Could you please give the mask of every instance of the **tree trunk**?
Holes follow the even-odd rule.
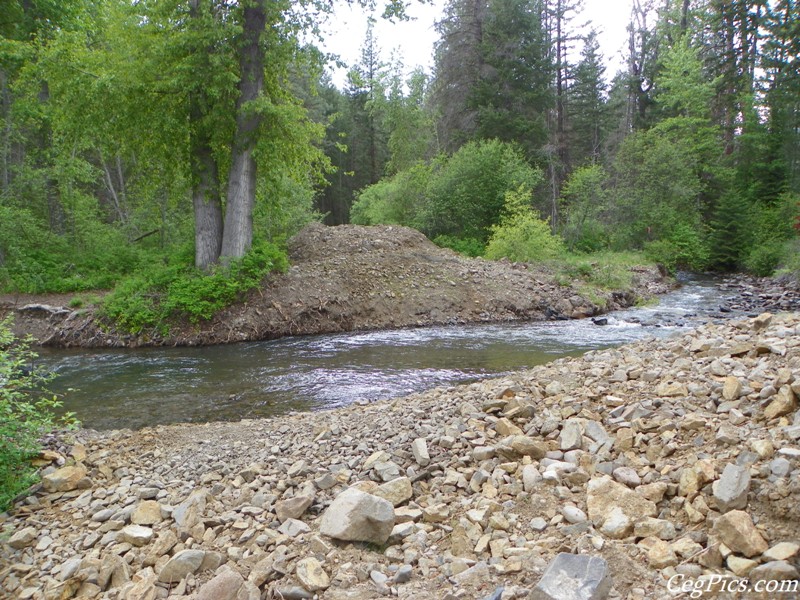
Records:
[[[189,99],[191,170],[192,192],[195,232],[195,266],[199,269],[206,271],[219,261],[222,245],[223,227],[222,206],[218,173],[218,165],[213,153],[211,135],[203,122],[205,101],[204,92],[201,87],[190,92]],[[200,19],[201,4],[199,0],[191,0],[190,5],[190,16],[194,19]],[[198,48],[198,52],[212,53],[212,48]],[[165,228],[162,223],[162,233]]]
[[[259,98],[264,89],[264,55],[259,43],[266,24],[265,0],[251,0],[244,4],[242,41],[239,50],[240,68],[239,96],[237,103],[236,131],[233,145],[227,193],[227,202],[221,256],[223,262],[243,256],[252,245],[253,229],[252,217],[255,200],[257,167],[253,155],[257,134],[261,121],[260,115],[253,109],[252,102]]]
[[[193,171],[192,175],[193,181],[192,189],[195,230],[195,266],[199,269],[206,271],[219,260],[222,245],[223,225],[219,183],[217,175],[217,165],[214,159],[207,139],[197,140],[193,147],[192,165]]]

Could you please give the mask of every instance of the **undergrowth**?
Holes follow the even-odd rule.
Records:
[[[14,498],[36,481],[36,472],[31,462],[41,449],[40,438],[47,432],[59,426],[75,424],[71,413],[59,418],[54,413],[61,403],[46,391],[45,387],[51,376],[30,367],[37,355],[30,350],[30,340],[15,339],[10,327],[10,318],[0,321],[0,511],[7,509]]]
[[[267,242],[262,242],[255,245],[243,258],[232,261],[230,265],[218,267],[210,273],[204,273],[191,266],[191,256],[179,255],[174,260],[124,279],[118,283],[114,290],[103,299],[100,308],[100,315],[114,322],[120,329],[135,334],[151,330],[165,336],[169,331],[169,322],[183,318],[193,323],[211,319],[215,313],[237,301],[245,293],[259,286],[264,277],[272,272],[284,272],[288,265],[286,252],[275,245]]]

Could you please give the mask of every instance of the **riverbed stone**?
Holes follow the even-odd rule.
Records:
[[[412,444],[412,453],[417,464],[423,467],[427,466],[430,462],[430,456],[426,440],[423,438],[416,438]]]
[[[724,513],[734,509],[744,509],[747,505],[747,499],[750,488],[751,479],[748,468],[728,463],[725,467],[720,478],[712,484],[713,494],[719,511]]]
[[[765,418],[769,420],[790,414],[796,410],[798,406],[796,397],[790,386],[784,385],[779,389],[777,394],[764,411]]]
[[[190,574],[194,573],[199,570],[205,556],[205,550],[187,549],[178,552],[165,563],[158,575],[158,582],[170,584],[178,582]]]
[[[655,517],[657,513],[657,507],[653,502],[639,495],[628,487],[614,481],[609,477],[593,478],[587,485],[587,500],[588,516],[596,526],[601,527],[612,513],[617,511],[626,517],[631,527],[636,522],[647,517]]]
[[[78,489],[86,489],[91,487],[91,482],[87,476],[87,469],[80,464],[63,467],[42,477],[42,483],[44,490],[51,493],[58,492],[69,492]]]
[[[160,504],[156,501],[152,500],[147,500],[138,503],[130,516],[131,523],[139,525],[153,525],[158,523],[162,520]]]
[[[245,582],[243,577],[237,572],[225,564],[218,570],[213,578],[202,585],[197,592],[196,600],[235,600]]]
[[[324,535],[337,539],[348,541],[361,541],[379,544],[385,543],[391,533],[394,523],[394,510],[392,504],[386,500],[361,491],[354,488],[350,488],[339,494],[323,515],[320,525],[320,532]]]
[[[307,557],[298,562],[296,568],[296,575],[301,584],[306,589],[312,592],[316,592],[328,589],[330,586],[330,578],[323,568],[322,564],[315,558],[311,557]]]
[[[275,506],[276,515],[282,523],[289,519],[299,519],[314,502],[314,495],[298,495],[298,496],[277,502]]]
[[[374,490],[373,494],[388,501],[395,507],[405,503],[413,497],[413,491],[411,481],[408,477],[400,477],[383,484],[379,486]]]
[[[608,564],[602,557],[561,553],[548,565],[544,574],[529,596],[530,600],[603,600],[608,597],[612,586],[612,579]]]
[[[756,528],[749,514],[740,510],[733,510],[716,519],[713,526],[713,531],[728,548],[749,558],[759,555],[768,550],[768,545]]]
[[[8,544],[12,549],[20,550],[27,547],[32,544],[34,540],[36,540],[38,536],[37,529],[33,527],[26,527],[14,533],[8,540]]]

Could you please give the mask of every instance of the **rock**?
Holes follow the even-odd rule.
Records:
[[[748,468],[732,464],[727,464],[719,480],[715,481],[712,487],[715,500],[719,511],[724,513],[734,509],[744,509],[747,505],[747,499],[751,480]]]
[[[438,523],[446,521],[449,517],[450,513],[448,505],[444,503],[437,503],[423,509],[423,521],[433,523]]]
[[[427,466],[430,462],[430,457],[426,440],[423,438],[416,438],[412,444],[412,453],[416,462],[422,467]]]
[[[320,532],[329,537],[346,541],[361,541],[374,543],[379,545],[386,542],[394,525],[394,511],[391,503],[386,500],[358,490],[352,487],[339,494],[324,513],[320,525]]]
[[[780,560],[778,561],[771,561],[755,567],[748,573],[749,577],[752,582],[763,581],[785,582],[794,584],[783,589],[788,589],[794,591],[798,591],[797,582],[800,577],[797,568],[787,561]]]
[[[237,572],[226,565],[220,568],[212,579],[201,586],[196,595],[196,600],[235,600],[241,588],[245,582],[242,576]]]
[[[121,530],[118,536],[119,541],[127,542],[134,546],[140,547],[146,545],[152,540],[154,533],[151,528],[135,524],[127,526]]]
[[[405,564],[398,569],[393,578],[393,582],[397,584],[402,584],[406,583],[410,581],[413,575],[413,566]]]
[[[583,511],[576,507],[567,505],[562,508],[562,514],[567,521],[574,524],[579,523],[585,522],[587,520],[587,516]]]
[[[276,516],[282,523],[289,519],[299,519],[311,505],[314,500],[314,496],[308,495],[300,495],[289,499],[280,501],[275,504]]]
[[[158,574],[158,582],[170,584],[179,582],[188,575],[199,570],[204,558],[205,554],[204,550],[190,549],[186,549],[177,553],[166,562]]]
[[[560,447],[562,451],[567,451],[582,448],[583,423],[583,419],[568,419],[564,424],[561,432],[559,438]]]
[[[625,486],[605,477],[592,479],[587,486],[587,507],[589,517],[596,526],[601,527],[612,513],[616,513],[619,520],[619,512],[627,519],[631,527],[636,522],[647,517],[655,517],[657,513],[657,507],[653,502],[644,498]]]
[[[42,483],[44,490],[51,493],[72,491],[78,489],[85,489],[91,487],[91,482],[87,476],[87,471],[85,467],[79,464],[79,465],[66,466],[59,469],[42,477]]]
[[[684,397],[690,395],[686,384],[679,382],[668,381],[660,383],[656,386],[655,391],[656,395],[662,397]]]
[[[629,467],[619,467],[613,470],[612,477],[618,482],[629,487],[635,488],[641,484],[641,478],[635,470]]]
[[[530,492],[536,489],[542,481],[542,476],[534,465],[526,465],[522,471],[523,488],[525,492]]]
[[[763,558],[768,561],[786,561],[792,559],[800,553],[800,544],[793,542],[781,542],[773,546],[763,553]]]
[[[722,395],[724,399],[729,401],[736,400],[741,396],[742,388],[742,382],[736,377],[729,376],[724,379],[723,386]]]
[[[373,492],[375,496],[382,498],[388,501],[395,507],[396,507],[410,500],[413,496],[412,484],[408,477],[401,477],[385,483],[377,487]]]
[[[152,525],[158,523],[162,520],[161,513],[161,507],[157,501],[149,500],[138,503],[131,515],[131,523],[139,525]]]
[[[675,525],[671,522],[667,520],[648,517],[638,522],[634,526],[634,536],[643,538],[654,537],[663,540],[673,540],[677,535]]]
[[[608,597],[612,584],[611,576],[606,561],[599,557],[561,553],[548,565],[544,574],[529,596],[530,600],[603,600]]]
[[[668,543],[659,539],[653,539],[648,551],[648,559],[649,563],[652,568],[660,570],[677,565],[679,561],[677,556]]]
[[[37,530],[33,527],[26,527],[12,535],[7,542],[10,547],[16,550],[20,550],[25,548],[32,544],[33,541],[37,539]]]
[[[312,592],[322,591],[330,587],[330,581],[329,577],[318,560],[312,557],[308,557],[299,561],[296,566],[296,575],[301,584],[306,589]]]
[[[745,577],[758,565],[757,561],[741,557],[734,554],[732,554],[726,558],[726,565],[730,571],[739,577]]]
[[[712,530],[726,546],[732,550],[749,558],[759,555],[768,550],[768,545],[754,525],[750,516],[745,512],[738,510],[733,510],[716,519]]]
[[[765,418],[769,420],[790,414],[797,409],[797,401],[795,395],[790,386],[786,385],[780,388],[777,394],[764,411]]]

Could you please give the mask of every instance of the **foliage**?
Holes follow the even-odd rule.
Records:
[[[35,481],[35,472],[30,461],[40,449],[40,439],[43,434],[61,424],[69,424],[71,415],[58,419],[53,411],[61,405],[55,398],[47,397],[44,387],[51,377],[31,366],[37,355],[29,350],[30,341],[16,339],[11,331],[11,320],[7,318],[0,322],[0,512],[8,508],[13,498],[26,489]]]
[[[458,238],[447,235],[440,235],[432,240],[438,246],[451,249],[466,256],[473,257],[478,257],[483,255],[486,250],[486,245],[479,240],[472,238]]]
[[[469,142],[447,160],[438,162],[427,190],[426,203],[414,220],[420,229],[431,238],[443,234],[486,241],[493,227],[500,219],[507,193],[522,186],[532,190],[542,182],[542,174],[527,163],[519,150],[513,146],[496,140]]]
[[[608,247],[609,237],[605,222],[609,203],[608,192],[605,188],[609,177],[601,165],[590,165],[576,169],[565,183],[562,193],[562,236],[570,251],[585,252],[597,252]]]
[[[530,207],[530,192],[521,186],[515,191],[507,192],[502,217],[499,224],[492,226],[491,233],[486,250],[486,258],[497,259],[505,257],[513,261],[522,262],[536,262],[557,257],[566,251],[560,238],[552,234],[549,224],[538,217]]]
[[[708,266],[710,255],[709,250],[703,238],[697,230],[685,224],[677,224],[668,235],[659,240],[647,243],[645,247],[645,256],[654,262],[664,265],[669,271],[673,272],[680,267],[695,271],[702,271]]]
[[[264,277],[273,272],[283,272],[287,267],[286,252],[266,241],[254,245],[243,258],[233,261],[226,267],[218,267],[209,274],[200,271],[191,266],[190,252],[185,252],[171,264],[156,266],[120,282],[114,290],[102,300],[100,314],[112,321],[122,329],[137,334],[155,331],[161,334],[168,334],[170,322],[184,317],[193,323],[212,318],[215,313],[241,298],[243,294],[260,285]]]
[[[411,225],[416,223],[417,216],[428,201],[428,188],[434,172],[431,166],[423,163],[417,163],[409,168],[364,189],[351,209],[351,221],[355,224],[367,225],[382,224],[394,224]]]

